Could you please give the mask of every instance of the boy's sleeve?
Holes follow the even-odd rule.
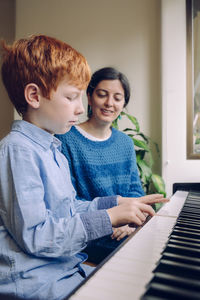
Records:
[[[86,230],[88,237],[89,240],[97,239],[100,233],[103,237],[103,232],[107,231],[107,234],[112,234],[112,225],[110,221],[110,219],[107,212],[106,213],[106,209],[111,208],[117,205],[117,196],[108,196],[104,197],[97,197],[91,201],[87,201],[75,200],[75,206],[77,211],[81,213],[80,216]]]
[[[26,148],[20,147],[7,147],[0,153],[0,215],[5,227],[17,245],[25,251],[33,255],[43,257],[50,257],[71,256],[82,250],[87,246],[87,242],[93,239],[101,237],[112,233],[112,227],[107,212],[103,209],[97,210],[97,207],[101,207],[99,200],[95,200],[94,205],[90,203],[84,211],[80,208],[79,213],[72,213],[69,208],[64,217],[58,217],[56,210],[52,211],[48,206],[49,204],[44,201],[46,192],[44,186],[45,176],[40,174],[45,170],[40,169],[42,163],[34,153]],[[60,209],[58,205],[57,209]]]
[[[112,196],[98,197],[95,198],[91,201],[79,200],[75,200],[75,203],[76,211],[80,213],[82,212],[89,211],[99,210],[108,209],[118,205],[118,199],[117,201],[118,196],[116,195]]]

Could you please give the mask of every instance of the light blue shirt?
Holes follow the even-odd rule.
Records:
[[[117,205],[117,196],[96,198],[92,201],[76,201],[76,194],[71,182],[67,159],[60,153],[61,142],[52,135],[32,124],[22,120],[14,121],[11,132],[0,143],[0,293],[12,294],[27,299],[62,299],[90,272],[89,267],[81,263],[86,259],[86,255],[79,253],[90,241],[103,236],[112,234],[112,226],[106,209]]]

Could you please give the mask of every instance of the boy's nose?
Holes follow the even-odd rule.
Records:
[[[82,99],[79,101],[79,105],[77,106],[76,113],[77,114],[79,115],[84,113],[85,111],[83,104]]]

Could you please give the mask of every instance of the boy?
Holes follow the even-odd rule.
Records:
[[[139,199],[123,198],[119,196],[96,198],[91,202],[75,200],[75,192],[71,183],[68,165],[67,161],[60,151],[60,142],[54,137],[55,133],[62,134],[70,130],[71,126],[77,122],[79,114],[83,113],[82,94],[90,79],[90,69],[84,57],[69,45],[56,39],[42,35],[37,35],[14,42],[12,46],[2,45],[4,52],[2,68],[2,77],[9,96],[18,113],[22,116],[22,120],[14,121],[10,132],[0,143],[0,294],[15,296],[25,299],[63,299],[94,269],[82,263],[88,258],[81,252],[90,241],[103,236],[112,234],[112,226],[133,223],[140,225],[144,222],[146,214],[154,215],[154,211],[149,204],[157,202],[166,201],[161,195],[154,195],[143,197]]]

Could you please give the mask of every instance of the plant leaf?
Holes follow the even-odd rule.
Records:
[[[144,185],[149,184],[149,182],[151,178],[152,174],[152,170],[151,169],[146,162],[147,161],[142,160],[138,160],[137,162],[140,174],[141,180]]]
[[[138,132],[140,131],[140,127],[138,122],[136,118],[136,117],[133,116],[127,113],[123,112],[121,112],[121,116],[122,115],[128,116],[126,117],[135,125],[137,133]]]
[[[127,128],[123,129],[123,132],[132,131],[137,132],[137,130],[135,129],[130,128]],[[138,135],[138,134],[137,133],[137,135]]]
[[[117,129],[119,129],[118,123],[120,119],[120,116],[126,116],[131,122],[134,126],[134,128],[126,128],[122,130],[124,132],[133,140],[135,147],[136,156],[138,169],[139,169],[140,175],[141,180],[144,191],[148,194],[157,191],[155,192],[162,193],[166,197],[165,186],[164,181],[161,176],[152,173],[153,159],[151,150],[151,146],[154,145],[158,154],[160,154],[158,144],[154,142],[151,138],[140,132],[140,127],[137,119],[133,116],[122,111],[119,117],[113,121],[112,126]],[[157,203],[154,206],[157,211],[163,204]],[[135,137],[140,137],[138,138]],[[151,190],[152,187],[152,192]]]
[[[143,141],[137,139],[130,135],[129,135],[132,139],[134,141],[134,145],[140,148],[145,149],[148,153],[150,150],[147,144]]]
[[[160,176],[156,174],[152,174],[152,177],[151,178],[155,188],[157,192],[163,194],[165,196],[166,196],[165,189],[165,185],[164,181],[161,176]]]
[[[149,145],[150,139],[150,138],[144,134],[140,132],[136,135],[138,135],[142,137]]]
[[[116,119],[112,122],[112,127],[115,127],[113,128],[118,129],[119,128],[118,123],[118,118]]]
[[[146,153],[146,152],[147,151],[143,150],[139,149],[141,150],[136,150],[136,154],[137,162],[144,159],[144,157]]]

